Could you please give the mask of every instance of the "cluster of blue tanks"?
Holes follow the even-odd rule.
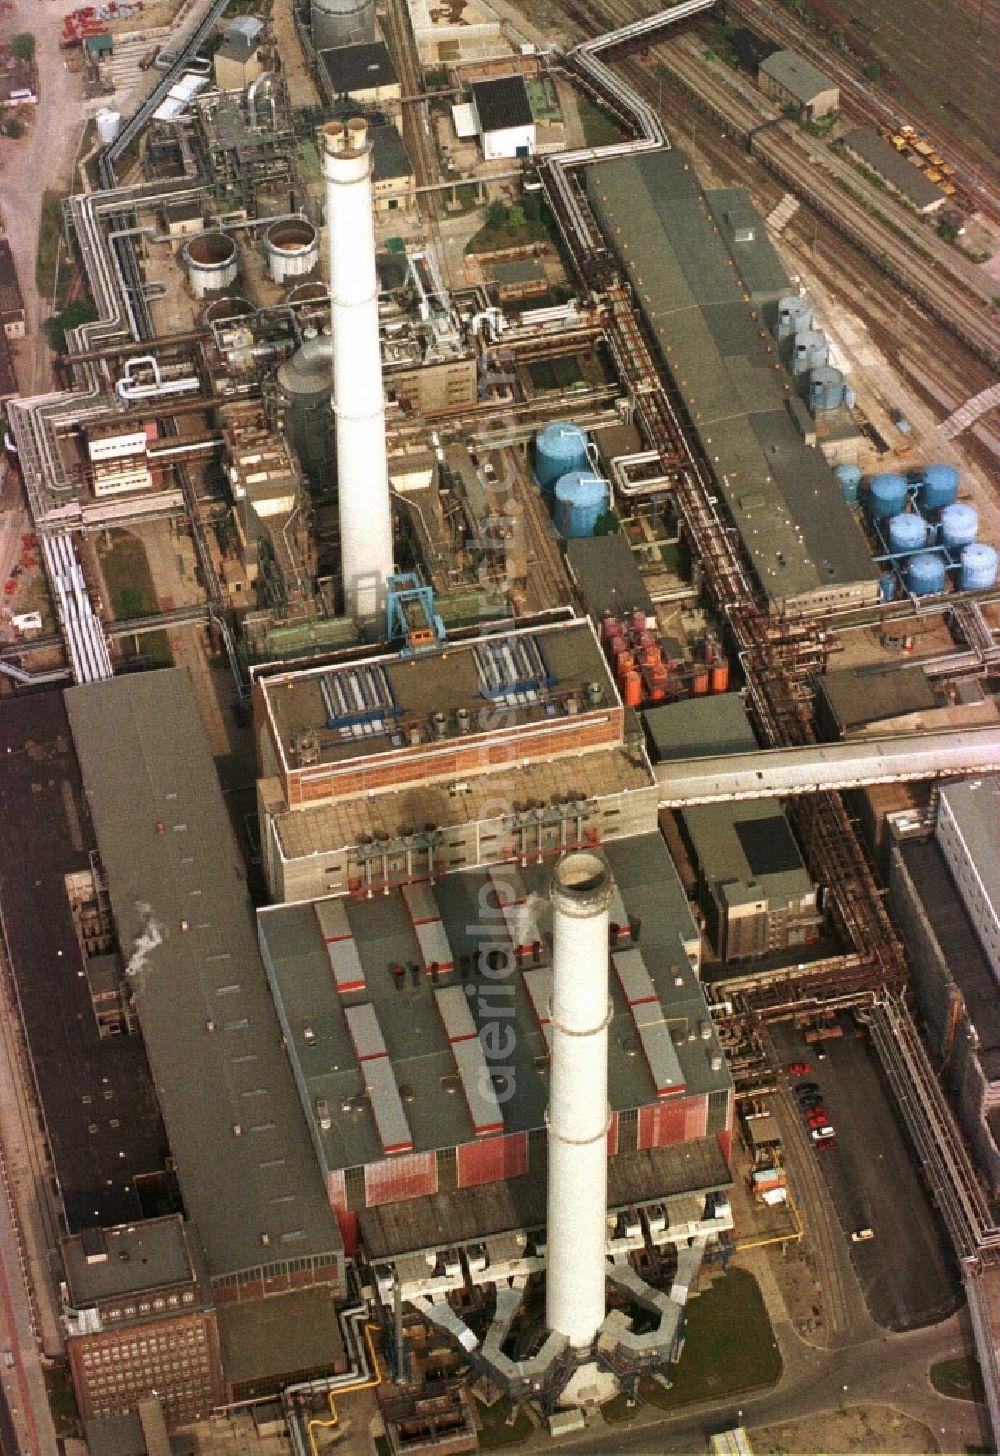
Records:
[[[869,484],[868,505],[872,524],[896,570],[889,568],[882,574],[882,594],[887,600],[894,596],[897,570],[901,570],[907,590],[917,596],[943,593],[949,569],[958,568],[957,588],[962,591],[990,589],[997,580],[998,558],[996,548],[978,541],[979,515],[971,505],[958,502],[959,472],[949,464],[928,465],[914,480],[890,471],[873,476]],[[846,500],[853,504],[861,498],[861,472],[856,466],[843,465],[835,470]]]
[[[599,520],[609,509],[609,489],[607,483],[592,471],[587,449],[587,436],[579,426],[569,422],[548,424],[535,436],[535,480],[549,500],[556,530],[566,539],[592,536]]]

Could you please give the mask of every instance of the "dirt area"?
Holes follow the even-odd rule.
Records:
[[[281,57],[283,78],[288,88],[289,99],[292,107],[314,107],[320,103],[316,87],[306,67],[292,17],[292,5],[289,0],[280,0],[271,9],[271,28],[278,52]]]
[[[813,1415],[806,1419],[748,1429],[754,1451],[764,1456],[811,1456],[815,1453],[831,1456],[854,1452],[872,1456],[876,1453],[891,1453],[895,1456],[918,1456],[939,1451],[937,1441],[927,1426],[889,1407],[863,1406]]]

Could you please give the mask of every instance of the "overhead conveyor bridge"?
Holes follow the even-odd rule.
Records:
[[[956,774],[1000,771],[1000,726],[995,725],[936,733],[911,733],[883,738],[870,738],[668,761],[655,766],[661,807],[682,808],[707,803],[841,791],[870,785],[942,778]]]

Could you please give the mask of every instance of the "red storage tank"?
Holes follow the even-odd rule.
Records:
[[[615,654],[615,666],[616,674],[621,676],[633,669],[635,665],[635,657],[631,650],[623,648]]]
[[[640,706],[642,699],[642,691],[640,675],[635,671],[629,671],[624,677],[622,684],[622,694],[625,705],[634,708]]]
[[[602,624],[602,640],[606,643],[610,641],[613,637],[621,635],[621,627],[619,619],[613,615],[609,615],[604,617]]]
[[[647,623],[646,614],[643,610],[635,609],[632,614],[632,625],[634,630],[641,631],[647,628]]]
[[[727,692],[729,683],[729,665],[727,660],[723,658],[718,660],[712,667],[711,676],[711,690],[713,694]]]
[[[695,696],[699,696],[707,694],[709,690],[710,680],[709,671],[705,668],[697,668],[691,681],[691,693]]]

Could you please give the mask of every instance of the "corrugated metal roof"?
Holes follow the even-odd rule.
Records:
[[[774,52],[761,63],[760,69],[803,105],[809,105],[818,95],[837,88],[836,82],[820,71],[805,58],[794,51],[785,49]]]
[[[844,146],[888,182],[920,211],[932,210],[943,205],[947,199],[945,194],[926,178],[918,168],[903,157],[871,127],[857,127],[840,138]]]

